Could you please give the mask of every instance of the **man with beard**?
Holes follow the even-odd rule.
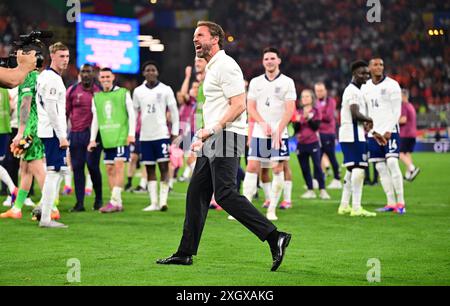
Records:
[[[227,55],[223,49],[225,35],[223,29],[219,25],[212,22],[199,21],[194,34],[193,40],[197,56],[205,59],[208,63],[206,69],[206,76],[204,82],[204,92],[206,99],[203,110],[204,127],[197,132],[191,147],[198,155],[196,165],[188,189],[186,199],[186,213],[182,239],[177,252],[168,258],[157,260],[158,264],[192,265],[192,256],[197,254],[200,241],[209,208],[210,200],[213,194],[224,210],[245,226],[261,240],[269,243],[273,261],[271,271],[277,270],[283,259],[291,238],[290,234],[279,232],[276,227],[255,208],[248,199],[238,193],[236,189],[236,179],[240,156],[244,153],[245,135],[247,134],[245,86],[242,71],[234,59]]]
[[[93,117],[92,110],[92,102],[94,94],[101,91],[100,87],[94,83],[95,76],[93,67],[89,64],[85,64],[81,66],[80,72],[81,82],[69,87],[66,96],[66,112],[71,124],[70,137],[70,151],[72,166],[74,174],[75,192],[77,201],[71,212],[78,212],[85,211],[84,203],[86,178],[85,173],[85,167],[86,163],[92,180],[95,193],[94,209],[97,210],[102,206],[102,180],[99,165],[101,153],[101,148],[97,147],[91,152],[87,151],[90,138],[90,129]]]

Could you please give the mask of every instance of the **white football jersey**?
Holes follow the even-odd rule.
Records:
[[[151,89],[144,84],[141,85],[134,90],[133,97],[133,102],[135,110],[141,113],[141,122],[142,122],[140,134],[140,141],[149,141],[170,138],[169,130],[167,124],[166,112],[168,107],[177,107],[177,103],[172,88],[160,82],[157,86]]]
[[[37,79],[37,89],[36,100],[38,116],[38,136],[41,138],[52,138],[55,131],[57,138],[67,138],[66,106],[66,88],[61,77],[57,72],[50,68],[49,68],[40,73]],[[56,105],[56,118],[50,118],[48,111],[48,107]]]
[[[285,103],[288,101],[295,101],[297,97],[294,80],[281,73],[278,77],[271,81],[264,74],[255,78],[250,81],[247,99],[256,101],[256,107],[257,111],[262,117],[266,123],[270,124],[273,131],[275,131],[285,112]],[[264,132],[263,128],[257,123],[255,123],[252,136],[259,138],[270,138]],[[286,127],[283,132],[283,138],[288,138],[288,132]]]
[[[359,110],[361,114],[366,114],[366,104],[361,91],[354,83],[350,83],[344,91],[342,99],[341,110],[341,125],[339,131],[339,142],[365,142],[365,135],[362,121],[354,124],[351,113],[350,106],[355,104],[359,106]]]
[[[13,105],[14,105],[14,109],[12,113],[11,114],[11,123],[10,123],[12,128],[17,128],[19,127],[18,116],[18,111],[17,107],[18,103],[18,89],[19,87],[18,86],[11,89],[8,89],[8,92]]]
[[[387,132],[394,132],[398,133],[400,132],[398,123],[401,115],[401,89],[398,82],[386,76],[380,83],[376,85],[370,79],[366,84],[362,86],[361,90],[368,106],[368,114],[373,120],[374,125],[373,130],[382,135]]]

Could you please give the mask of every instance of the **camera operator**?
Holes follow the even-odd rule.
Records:
[[[32,71],[36,68],[37,59],[36,58],[36,51],[31,51],[25,54],[21,49],[17,53],[17,60],[18,66],[15,68],[6,68],[0,67],[0,87],[9,88],[13,88],[23,83],[28,73]]]

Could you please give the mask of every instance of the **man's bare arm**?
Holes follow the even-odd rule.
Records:
[[[21,107],[20,105],[19,116],[20,118],[18,131],[12,142],[15,144],[13,145],[19,145],[19,142],[23,137],[27,122],[29,119],[30,112],[32,100],[32,96],[25,96],[24,98],[23,96]]]
[[[235,121],[246,109],[246,97],[245,93],[241,94],[230,98],[229,103],[230,107],[219,122],[220,128],[220,130],[226,128],[226,125]],[[215,129],[219,127],[214,127]]]
[[[19,50],[17,54],[18,67],[14,68],[6,68],[0,67],[0,86],[7,88],[13,88],[23,83],[28,73],[32,71],[36,68],[36,56],[35,58],[36,51],[33,50],[26,54],[24,54],[22,50]]]
[[[353,105],[350,105],[350,109],[353,121],[362,122],[373,122],[371,118],[368,117],[363,115],[359,110],[359,105],[355,104],[351,104]]]

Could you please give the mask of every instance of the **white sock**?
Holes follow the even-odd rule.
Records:
[[[191,173],[191,169],[190,165],[189,165],[185,167],[182,177],[187,179],[188,178],[190,177]]]
[[[376,164],[376,168],[379,174],[380,179],[382,186],[387,198],[387,204],[390,205],[395,205],[396,201],[394,192],[394,188],[390,173],[389,172],[387,166],[385,162],[379,162],[377,163]]]
[[[174,178],[170,178],[169,183],[169,188],[173,189],[174,184],[175,180]]]
[[[243,184],[243,194],[251,203],[253,199],[253,197],[256,193],[257,189],[257,186],[258,174],[254,173],[246,172]]]
[[[189,165],[189,166],[191,170],[191,175],[193,173],[195,168],[196,162],[196,160]]]
[[[395,192],[397,196],[397,203],[405,204],[404,197],[403,179],[402,175],[398,160],[397,158],[388,158],[387,161],[387,167],[388,167],[391,174],[391,176]]]
[[[344,178],[344,183],[342,191],[342,195],[341,199],[340,206],[344,208],[348,208],[349,206],[350,200],[352,193],[352,182],[351,180],[352,176],[352,172],[347,170],[345,175]]]
[[[93,184],[91,178],[92,177],[88,174],[86,178],[86,187],[84,188],[91,189],[92,191],[93,187]]]
[[[414,164],[411,164],[408,168],[409,172],[413,172],[416,168]]]
[[[289,202],[291,202],[292,186],[292,181],[285,181],[284,184],[284,188],[283,192],[284,196],[284,201]]]
[[[10,193],[12,193],[16,187],[14,183],[6,170],[3,166],[0,166],[0,180],[4,182],[8,187],[8,188],[10,191]]]
[[[66,173],[64,175],[65,186],[67,186],[71,187],[72,185],[72,175],[71,171],[66,171]]]
[[[265,200],[270,200],[270,196],[271,192],[272,184],[271,182],[266,182],[268,183],[262,183],[262,188],[264,192]]]
[[[63,172],[59,172],[59,175],[56,186],[56,193],[55,200],[53,204],[54,204],[58,201],[59,201],[61,186],[61,184],[64,178],[64,174]]]
[[[283,190],[284,186],[284,173],[283,171],[277,174],[274,173],[273,176],[271,192],[270,201],[270,208],[272,209],[277,207],[279,199]]]
[[[354,211],[357,211],[361,209],[361,203],[363,188],[365,172],[364,169],[356,168],[352,170],[351,176],[352,198],[352,207]]]
[[[160,184],[160,206],[166,206],[167,204],[168,195],[169,191],[169,186],[167,182],[161,181]]]
[[[157,181],[149,181],[148,184],[148,189],[150,200],[152,205],[158,205],[158,200],[157,185]]]
[[[139,185],[142,189],[146,190],[144,189],[147,189],[147,179],[145,178],[141,178],[140,181]]]
[[[40,223],[45,224],[49,223],[51,220],[51,211],[55,201],[57,193],[60,191],[57,189],[58,183],[62,180],[62,175],[58,172],[52,171],[48,171],[45,179],[43,188],[42,192],[41,205],[41,210],[42,210]]]
[[[122,202],[121,196],[122,188],[120,187],[114,186],[111,193],[111,198],[110,202],[115,206],[119,206],[123,203]]]

